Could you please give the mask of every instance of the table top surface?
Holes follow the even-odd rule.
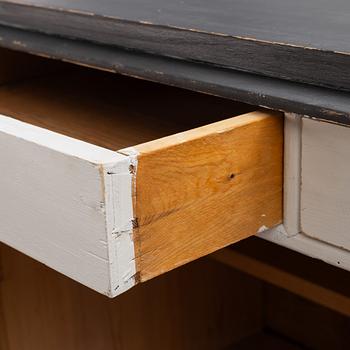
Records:
[[[191,31],[198,31],[213,34],[253,39],[325,50],[344,52],[350,52],[349,30],[350,26],[350,2],[346,0],[296,0],[292,1],[282,0],[177,0],[170,1],[158,0],[73,0],[5,0],[0,3],[19,4],[32,6],[90,16],[92,22],[97,15],[111,19],[145,23],[151,25],[157,25],[178,28]]]
[[[13,28],[52,36],[52,44],[58,38],[74,41],[76,45],[69,44],[70,53],[61,44],[59,55],[56,48],[41,46],[39,51],[31,48],[31,52],[37,52],[101,68],[110,68],[123,73],[189,88],[179,76],[179,72],[173,69],[173,78],[163,82],[154,68],[152,77],[147,77],[145,72],[139,75],[131,67],[127,69],[108,55],[103,59],[89,60],[85,55],[94,56],[98,47],[119,50],[128,50],[148,64],[143,54],[148,54],[166,60],[174,59],[206,68],[207,74],[215,74],[219,68],[226,69],[234,75],[243,72],[275,79],[276,91],[274,98],[292,100],[299,96],[291,96],[292,84],[285,86],[285,93],[277,97],[277,90],[281,80],[297,84],[306,84],[313,93],[307,98],[319,107],[317,112],[299,107],[290,110],[318,116],[323,110],[331,109],[324,119],[335,119],[343,123],[350,123],[349,109],[350,73],[350,42],[348,38],[350,30],[350,2],[345,0],[328,1],[324,0],[233,0],[176,0],[172,1],[156,0],[9,0],[0,2],[0,24],[4,30]],[[0,30],[4,37],[0,45],[14,48],[5,34]],[[82,56],[82,42],[89,43],[91,49]],[[341,103],[332,97],[335,91],[339,92]],[[257,93],[268,95],[264,89]],[[323,101],[332,95],[331,102]],[[319,93],[315,103],[316,89]],[[271,108],[276,108],[276,104],[271,104]],[[327,89],[318,90],[317,86]]]

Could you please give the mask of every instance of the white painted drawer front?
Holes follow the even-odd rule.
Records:
[[[302,133],[302,176],[301,199],[301,228],[304,234],[339,247],[350,250],[350,191],[349,187],[350,175],[350,128],[323,122],[303,118]]]
[[[101,292],[110,293],[111,284],[119,285],[121,289],[126,289],[133,283],[132,278],[135,272],[135,267],[133,263],[134,249],[130,235],[126,234],[119,236],[112,234],[122,230],[131,232],[130,221],[132,214],[130,186],[131,180],[128,158],[118,153],[27,124],[5,116],[0,116],[1,179],[0,183],[1,203],[1,217],[0,236],[2,241],[52,267],[78,281]],[[115,185],[119,187],[119,195],[124,197],[123,208],[125,212],[115,210],[120,216],[115,219],[109,211],[111,188],[109,169],[119,168],[119,175]],[[121,256],[111,253],[118,245],[122,247],[121,251],[132,256]],[[118,268],[124,270],[125,274],[120,281],[114,281]]]

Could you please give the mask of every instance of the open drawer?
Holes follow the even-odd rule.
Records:
[[[116,296],[139,282],[147,280],[281,222],[282,212],[282,172],[283,120],[282,115],[268,111],[250,111],[251,107],[226,100],[80,67],[65,66],[46,74],[0,85],[0,188],[1,200],[0,240],[7,244],[93,289],[110,296]]]

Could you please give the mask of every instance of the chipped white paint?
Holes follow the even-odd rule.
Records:
[[[6,116],[0,115],[0,131],[1,133],[13,136],[18,139],[21,139],[50,149],[76,158],[82,158],[92,163],[102,163],[106,164],[115,161],[116,157],[116,152],[88,143],[41,128],[17,120]],[[122,157],[117,156],[120,160]]]
[[[117,295],[134,285],[135,261],[132,237],[132,176],[129,171],[131,159],[124,155],[21,122],[4,116],[0,116],[0,170],[1,174],[0,189],[1,196],[0,207],[0,240],[5,243],[85,285],[109,296]]]
[[[257,233],[261,233],[268,230],[269,228],[267,226],[263,225],[258,229]]]
[[[138,161],[137,161],[139,154],[135,147],[128,147],[120,150],[118,150],[118,154],[119,153],[129,156],[134,167],[136,168],[137,166]]]
[[[111,290],[111,296],[115,296],[127,290],[135,284],[135,276],[136,272],[133,237],[132,238],[133,228],[133,216],[132,187],[133,183],[132,174],[130,170],[131,158],[125,157],[125,159],[104,167],[104,177],[106,205],[106,215],[108,243],[109,249],[108,253],[110,266]]]

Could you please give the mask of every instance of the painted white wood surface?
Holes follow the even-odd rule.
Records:
[[[5,116],[0,116],[0,171],[1,175],[0,188],[0,240],[5,243],[85,285],[109,296],[117,295],[134,285],[135,263],[132,236],[132,201],[131,197],[132,179],[129,172],[130,158],[112,151],[21,122]]]
[[[301,229],[304,234],[314,238],[348,250],[350,250],[350,188],[349,184],[350,178],[350,128],[305,118],[303,118],[302,135],[302,175],[301,198]]]
[[[344,139],[345,134],[350,136],[350,129],[329,124],[317,122],[294,114],[286,114],[285,121],[284,164],[284,212],[283,225],[258,233],[259,237],[304,254],[324,261],[333,265],[350,271],[350,252],[343,248],[334,246],[339,228],[338,223],[339,217],[333,208],[337,208],[337,198],[333,198],[333,203],[329,202],[328,188],[332,189],[340,184],[344,188],[338,193],[346,206],[350,196],[346,197],[345,183],[343,174],[338,175],[338,171],[343,171],[344,165],[348,170],[347,175],[348,179],[350,166],[346,166],[346,162],[350,159],[350,139]],[[339,159],[327,153],[330,145],[336,145],[343,150],[330,148],[339,153]],[[346,227],[340,226],[343,230],[345,246],[350,244],[350,236]],[[320,206],[328,211],[328,222],[324,223]],[[302,231],[301,223],[305,229],[305,218],[307,228],[312,227],[313,236]],[[322,173],[327,165],[332,163],[333,167],[328,172],[328,176]],[[302,133],[305,129],[307,133],[302,140]],[[313,189],[312,195],[308,197],[310,189]],[[341,136],[342,143],[336,139]],[[311,222],[309,212],[313,213]],[[328,135],[329,125],[332,130]],[[324,224],[329,228],[324,231]],[[306,150],[307,156],[303,158]],[[304,203],[309,207],[305,209]],[[316,154],[319,150],[321,154]],[[316,187],[312,186],[317,183]],[[329,163],[325,163],[327,159]]]
[[[275,243],[311,257],[316,258],[330,264],[344,269],[350,271],[350,252],[332,245],[307,236],[301,233],[293,236],[290,236],[283,225],[280,225],[276,227],[258,234],[259,237]]]
[[[297,235],[300,231],[300,187],[301,165],[301,124],[302,116],[292,113],[286,113],[284,123],[284,186],[283,215],[283,223],[287,233],[290,236]]]

